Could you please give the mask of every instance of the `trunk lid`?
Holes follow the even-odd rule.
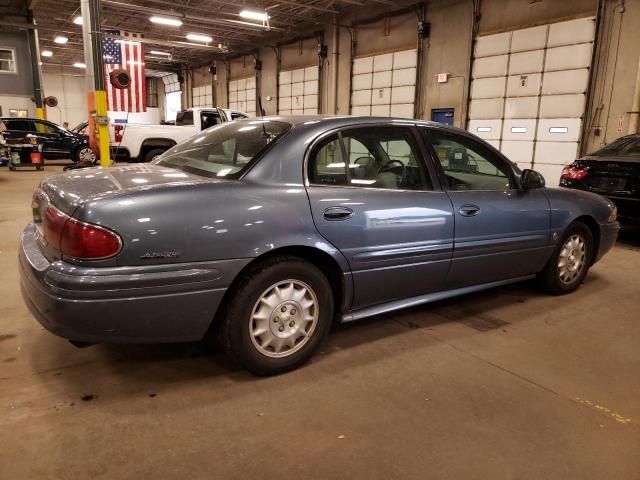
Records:
[[[636,197],[640,197],[640,159],[620,158],[613,157],[604,159],[600,157],[585,157],[575,162],[579,167],[588,169],[588,175],[582,180],[582,184],[590,191],[607,196]]]

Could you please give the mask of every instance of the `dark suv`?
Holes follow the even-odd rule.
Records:
[[[75,161],[95,161],[95,155],[89,146],[89,140],[88,136],[69,131],[49,121],[40,119],[7,117],[2,119],[8,129],[5,133],[5,137],[10,138],[19,138],[23,137],[27,134],[31,134],[37,137],[42,141],[43,147],[43,154],[46,159],[69,159]]]

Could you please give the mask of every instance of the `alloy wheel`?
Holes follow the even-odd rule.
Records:
[[[586,243],[583,237],[578,234],[574,234],[567,239],[563,245],[558,256],[558,275],[561,282],[565,284],[571,284],[580,276],[586,264]]]

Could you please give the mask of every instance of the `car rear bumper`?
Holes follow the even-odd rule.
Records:
[[[151,343],[196,341],[202,339],[209,327],[231,281],[250,259],[244,259],[178,264],[154,265],[139,267],[80,267],[61,261],[50,262],[41,252],[36,239],[33,225],[29,225],[22,234],[19,256],[22,295],[32,314],[46,329],[59,336],[77,342],[100,343]]]
[[[601,225],[600,226],[600,231],[599,246],[597,254],[594,263],[600,259],[604,255],[615,245],[620,229],[620,224],[617,222]]]

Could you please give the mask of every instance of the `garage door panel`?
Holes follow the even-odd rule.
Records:
[[[391,104],[414,103],[415,97],[415,86],[403,86],[401,87],[393,87],[391,93]]]
[[[256,98],[257,92],[255,88],[251,89],[247,89],[246,92],[246,100],[248,101],[255,100]]]
[[[292,70],[292,83],[299,83],[304,82],[304,69],[295,69],[297,70]]]
[[[545,164],[534,164],[532,168],[541,174],[545,180],[546,187],[553,188],[559,188],[559,183],[563,165]]]
[[[507,32],[491,35],[483,36],[476,38],[474,55],[476,58],[499,55],[508,53],[510,44],[511,32]]]
[[[313,67],[308,67],[304,69],[304,77],[305,81],[316,80],[320,79],[319,78],[319,68],[316,66],[311,66]]]
[[[416,68],[405,68],[403,69],[393,70],[392,79],[392,86],[404,86],[415,85],[416,81]]]
[[[292,75],[291,76],[291,71],[283,71],[279,73],[279,84],[281,85],[290,84]]]
[[[532,97],[527,97],[507,98],[505,102],[505,118],[519,119],[526,118],[536,118],[538,115],[538,99],[537,95]]]
[[[371,115],[374,116],[381,116],[386,117],[390,116],[390,105],[373,105],[371,108]]]
[[[297,96],[293,96],[292,99],[292,108],[293,110],[298,109],[303,109],[304,107],[304,97],[303,95],[299,95]]]
[[[307,108],[305,104],[305,107],[303,111],[304,115],[317,115],[318,111],[317,108]]]
[[[392,71],[388,70],[390,71],[378,72],[373,73],[372,78],[372,88],[379,88],[390,87],[392,84]],[[355,91],[355,89],[357,88],[353,87]]]
[[[549,47],[589,42],[593,41],[595,34],[595,21],[594,17],[590,17],[563,22],[554,23],[550,25],[547,46]]]
[[[578,142],[552,142],[538,141],[535,146],[534,165],[537,170],[539,164],[543,164],[566,165],[571,163],[576,159],[578,151]]]
[[[502,142],[501,148],[501,152],[510,160],[517,163],[520,168],[530,168],[533,160],[534,141],[508,141],[506,140]]]
[[[314,80],[310,81],[305,81],[304,84],[304,89],[303,91],[305,95],[316,94],[318,94],[318,82]]]
[[[391,104],[390,109],[390,114],[392,117],[405,118],[414,118],[414,103],[407,103],[405,104]]]
[[[415,49],[411,50],[400,51],[393,53],[393,69],[399,69],[417,67],[417,53]]]
[[[372,98],[372,90],[358,90],[352,92],[351,104],[355,107],[358,106],[370,106]]]
[[[237,103],[238,99],[238,96],[237,91],[230,91],[229,94],[229,102],[232,103]]]
[[[501,146],[501,142],[498,140],[486,139],[485,142],[486,142],[498,150],[500,150]]]
[[[479,78],[503,76],[507,74],[508,55],[500,55],[498,56],[485,57],[476,59],[473,63],[473,78]]]
[[[468,131],[486,140],[499,140],[501,136],[502,125],[503,121],[500,119],[484,119],[482,120],[473,120],[469,121],[469,126]]]
[[[372,88],[372,84],[373,74],[369,73],[365,74],[354,75],[352,78],[352,88],[355,92],[355,90],[363,90]]]
[[[292,115],[304,115],[304,110],[302,109],[292,109]]]
[[[238,91],[245,90],[246,90],[246,77],[245,79],[241,79],[237,80],[237,85]]]
[[[586,93],[588,82],[588,69],[581,69],[577,70],[570,70],[551,72],[546,72],[543,79],[542,94],[547,95],[577,93]]]
[[[532,119],[505,119],[504,122],[502,138],[503,140],[534,141],[536,130],[536,118]]]
[[[509,75],[521,74],[538,73],[543,71],[544,55],[544,50],[534,50],[527,52],[515,53],[511,55],[509,66]]]
[[[545,25],[535,27],[517,30],[513,31],[511,42],[511,52],[522,52],[532,50],[545,48],[546,44],[548,26]]]
[[[291,110],[292,106],[292,98],[290,97],[280,97],[279,102],[279,111],[282,113],[283,110]]]
[[[353,74],[371,73],[373,70],[373,57],[363,57],[354,59],[353,66]]]
[[[388,53],[390,54],[377,55],[373,57],[373,72],[388,71],[393,68],[393,53]]]
[[[248,100],[246,103],[246,108],[245,112],[254,114],[257,112],[256,101],[254,100]]]
[[[238,87],[237,82],[238,81],[230,81],[228,85],[229,92],[237,92]]]
[[[541,141],[568,142],[577,142],[579,138],[582,121],[578,118],[568,118],[563,119],[559,118],[553,119],[548,119],[540,118],[538,124],[537,139]]]
[[[370,116],[371,112],[371,108],[368,104],[364,106],[352,106],[351,113],[356,116]]]
[[[304,93],[304,84],[305,83],[302,82],[298,83],[292,83],[291,94],[292,96],[296,96],[303,95]]]
[[[293,114],[290,112],[292,112],[290,108],[288,109],[283,109],[279,108],[279,115],[289,115]]]
[[[584,109],[586,98],[586,94],[570,94],[566,95],[543,95],[540,100],[540,117],[549,118],[580,118],[584,113]]]
[[[372,91],[371,105],[391,104],[391,88],[379,88],[381,89],[376,89]]]
[[[248,90],[251,89],[256,89],[256,81],[255,77],[252,77],[247,79],[246,80],[245,88]]]
[[[312,95],[305,95],[304,98],[304,109],[316,109],[317,111],[318,105],[318,96],[319,95],[316,94]]]
[[[246,93],[247,93],[246,89],[242,89],[237,92],[237,97],[238,101],[245,101],[247,98]]]
[[[504,97],[505,91],[506,77],[497,77],[495,78],[490,78],[476,79],[471,82],[471,97],[475,99],[482,98],[495,98]]]
[[[534,74],[516,75],[510,75],[507,80],[507,97],[531,96],[535,96],[539,94],[542,75],[538,73],[532,73]]]
[[[279,86],[279,95],[281,98],[286,97],[291,97],[291,88],[292,90],[291,84],[285,84]]]
[[[573,69],[588,68],[591,62],[592,50],[592,44],[589,43],[552,48],[548,49],[545,64],[545,71],[551,71]]]
[[[475,99],[471,100],[470,104],[469,119],[490,119],[503,117],[504,99],[500,98],[496,98],[494,99]]]

